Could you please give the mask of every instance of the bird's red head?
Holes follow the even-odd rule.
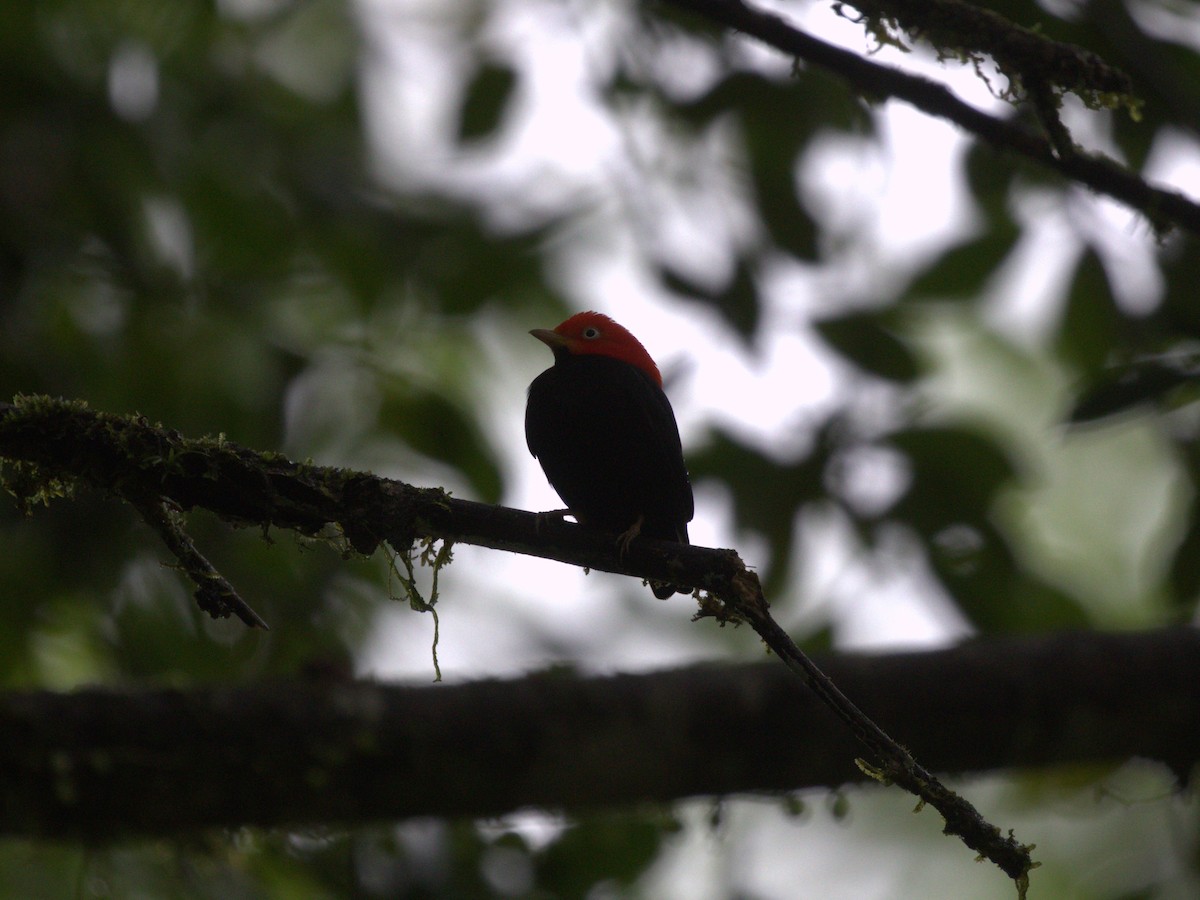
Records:
[[[612,357],[636,366],[650,376],[658,386],[662,387],[662,378],[657,366],[644,347],[629,331],[606,315],[588,310],[572,316],[552,330],[540,329],[531,330],[530,334],[547,344],[555,353],[564,352],[573,355],[591,354]]]

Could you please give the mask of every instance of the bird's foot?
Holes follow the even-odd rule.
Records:
[[[628,530],[618,536],[617,544],[619,557],[623,557],[627,553],[630,545],[634,539],[640,535],[644,520],[644,515],[639,515],[637,519]]]

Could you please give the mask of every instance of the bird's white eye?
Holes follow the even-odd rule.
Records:
[[[592,340],[598,338],[600,335],[600,330],[593,326],[589,326],[583,330],[582,337],[587,340]]]

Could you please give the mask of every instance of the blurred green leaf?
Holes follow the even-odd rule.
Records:
[[[922,372],[915,354],[907,342],[888,326],[892,318],[887,312],[865,311],[817,321],[813,326],[823,340],[842,356],[863,370],[888,380],[906,383],[915,380]]]
[[[518,80],[517,73],[511,66],[494,62],[488,62],[480,67],[466,87],[459,118],[457,140],[464,143],[489,136],[499,128],[507,111]]]
[[[1014,225],[1006,223],[988,229],[978,237],[948,251],[931,264],[908,288],[906,296],[917,298],[948,298],[977,299],[990,279],[1012,251],[1020,234]]]
[[[1165,329],[1195,339],[1200,339],[1200,305],[1197,301],[1196,287],[1200,282],[1200,239],[1190,235],[1177,235],[1164,249],[1159,258],[1166,287],[1159,316]]]
[[[1170,565],[1169,575],[1173,596],[1177,605],[1181,606],[1180,612],[1186,614],[1189,608],[1194,605],[1196,596],[1200,593],[1200,516],[1193,501],[1187,527],[1173,555]]]
[[[997,150],[981,142],[975,142],[967,150],[964,161],[964,172],[972,199],[983,215],[986,230],[997,230],[1002,234],[1014,230],[1016,226],[1011,213],[1011,197],[1014,178],[1014,170]]]
[[[683,295],[693,297],[714,308],[722,317],[747,342],[754,334],[758,324],[760,307],[757,281],[748,261],[741,258],[731,279],[720,289],[714,290],[699,284],[674,268],[668,263],[659,264],[659,275],[667,288]]]
[[[797,515],[805,504],[825,497],[824,472],[827,456],[822,444],[810,454],[793,462],[779,463],[764,453],[748,446],[729,433],[717,430],[703,448],[688,455],[688,467],[694,482],[710,477],[718,478],[731,489],[737,523],[764,535],[770,549],[764,584],[768,596],[777,596],[787,582],[792,565],[791,552]]]
[[[758,326],[761,307],[759,281],[752,265],[749,260],[743,258],[739,261],[733,278],[723,291],[718,292],[710,298],[713,305],[742,338],[748,341],[754,334]]]
[[[1078,398],[1069,418],[1072,423],[1083,423],[1124,412],[1136,406],[1152,401],[1161,402],[1165,396],[1180,386],[1200,379],[1200,360],[1191,360],[1181,365],[1183,361],[1164,356],[1141,359],[1126,365],[1111,367]]]
[[[1081,257],[1068,297],[1056,342],[1059,355],[1082,373],[1099,373],[1115,351],[1123,346],[1122,336],[1128,331],[1123,326],[1125,318],[1118,309],[1107,275],[1099,257],[1090,249]]]
[[[1016,470],[1007,453],[991,438],[980,432],[961,427],[928,427],[905,430],[893,436],[888,442],[909,459],[912,486],[897,508],[901,518],[914,522],[927,534],[935,534],[943,528],[961,522],[976,525],[987,520],[996,492],[1014,478]]]
[[[498,298],[515,301],[544,293],[542,248],[550,226],[512,235],[491,235],[473,218],[457,218],[443,223],[418,250],[413,269],[435,294],[445,312],[453,314],[469,313]]]
[[[416,452],[455,467],[468,478],[483,503],[498,503],[502,492],[502,477],[493,453],[473,416],[457,406],[443,395],[408,386],[402,391],[388,393],[380,409],[380,424],[383,429],[402,437]]]
[[[629,816],[595,815],[575,820],[561,837],[536,855],[538,883],[559,898],[586,898],[592,889],[607,882],[623,887],[631,886],[657,858],[664,838],[675,829],[661,816]]]
[[[802,260],[816,259],[818,249],[817,226],[801,200],[797,187],[797,171],[802,151],[818,128],[828,128],[832,122],[863,131],[870,129],[870,120],[857,100],[839,84],[818,72],[804,71],[787,80],[776,80],[751,71],[733,72],[696,101],[678,107],[677,112],[693,125],[706,126],[718,117],[734,111],[741,122],[759,213],[775,245]]]
[[[911,487],[892,510],[891,517],[912,526],[923,537],[934,572],[975,626],[987,631],[1038,630],[1045,628],[1085,626],[1088,620],[1081,607],[1066,594],[1025,572],[1008,540],[993,523],[993,508],[998,492],[1013,481],[1017,472],[1007,454],[994,440],[980,432],[962,428],[937,428],[911,429],[895,435],[890,442],[910,459]]]
[[[1084,609],[1066,593],[1029,574],[1024,570],[1005,537],[987,521],[978,521],[973,524],[958,523],[926,536],[931,567],[960,609],[975,627],[986,633],[1006,633],[1088,627],[1089,620]]]
[[[763,138],[767,138],[773,126],[781,151],[794,155],[800,140],[818,127],[834,127],[862,132],[872,131],[873,123],[867,107],[842,81],[817,69],[801,69],[789,78],[774,78],[748,69],[734,69],[703,95],[692,101],[677,105],[676,114],[694,125],[704,126],[725,113],[735,111]]]
[[[752,170],[759,211],[768,230],[776,245],[799,259],[816,260],[818,253],[818,226],[798,196],[794,159],[775,158],[774,147],[763,138],[761,142],[751,142],[748,149],[755,157]]]

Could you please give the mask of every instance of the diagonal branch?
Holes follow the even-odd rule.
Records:
[[[170,503],[157,498],[148,498],[127,494],[125,498],[138,510],[144,520],[159,536],[179,561],[180,566],[197,586],[195,597],[200,608],[215,618],[225,618],[232,612],[247,626],[269,630],[269,626],[241,597],[233,586],[202,554],[186,531]]]
[[[927,40],[942,55],[977,60],[984,54],[992,58],[1001,72],[1018,85],[1034,81],[1044,84],[1056,93],[1073,92],[1090,106],[1130,104],[1134,84],[1126,73],[1108,63],[1096,53],[1078,46],[1053,40],[1044,34],[1019,25],[995,11],[960,0],[846,0],[847,4],[861,11],[870,28],[894,26],[910,36]]]
[[[1019,897],[1023,898],[1028,888],[1029,872],[1035,865],[1030,856],[1031,846],[1022,845],[1011,833],[1007,836],[983,817],[969,801],[948,788],[913,757],[911,753],[858,708],[816,664],[796,645],[771,616],[757,577],[748,573],[735,583],[737,595],[723,597],[726,608],[747,622],[787,667],[802,678],[816,695],[850,730],[882,765],[878,767],[862,760],[855,761],[863,773],[884,784],[896,784],[937,810],[945,821],[944,833],[956,835],[969,847],[1001,868],[1016,883]]]
[[[1056,154],[1054,145],[1046,138],[1023,127],[985,113],[962,101],[941,83],[870,61],[820,40],[800,30],[778,15],[752,8],[740,0],[666,0],[672,4],[753,37],[789,55],[834,73],[866,96],[901,99],[928,114],[953,122],[997,149],[1019,155],[1141,212],[1158,229],[1172,224],[1200,236],[1200,205],[1179,192],[1154,186],[1115,161],[1087,153]]]

